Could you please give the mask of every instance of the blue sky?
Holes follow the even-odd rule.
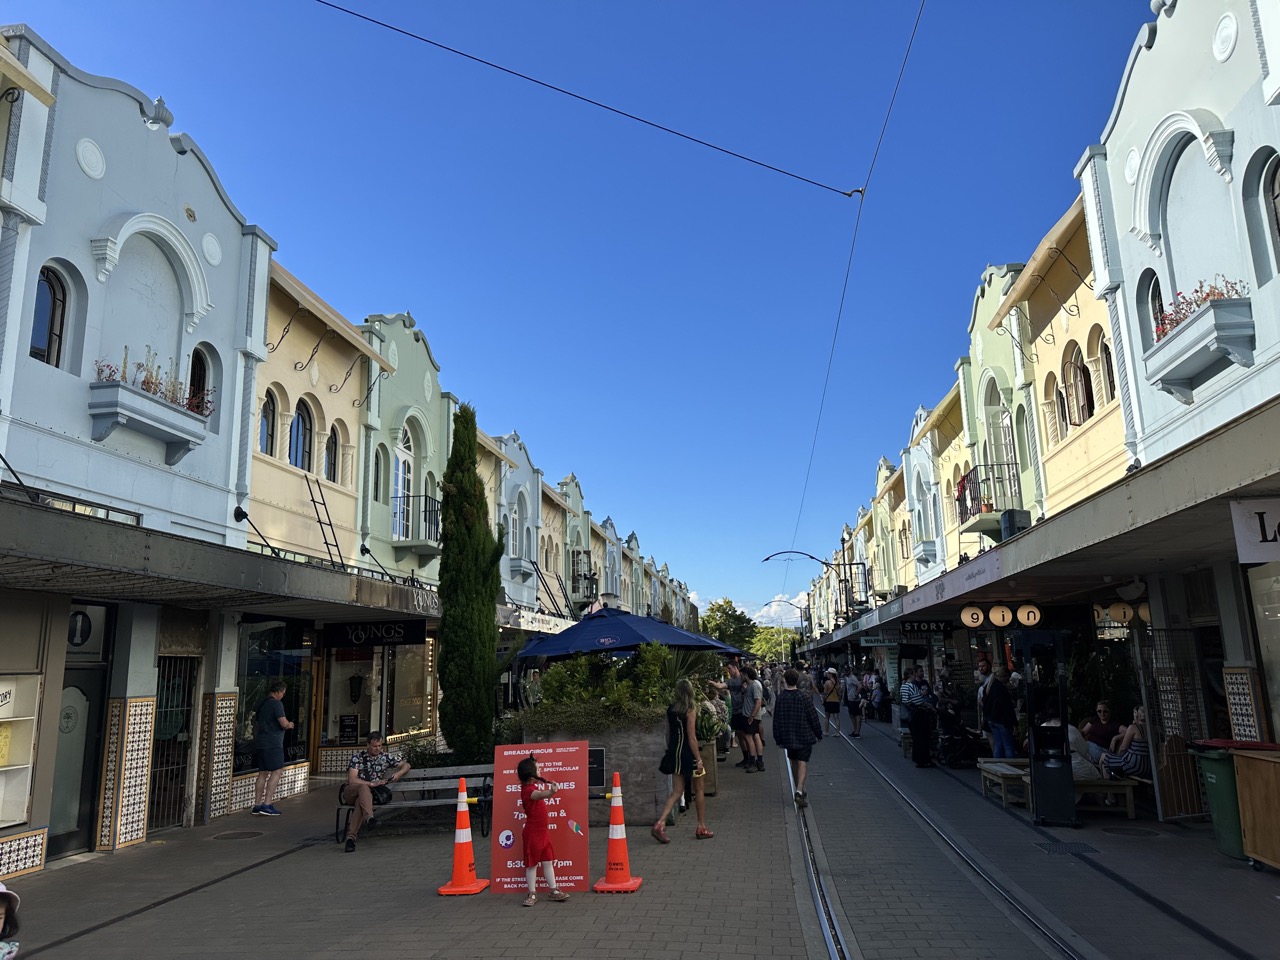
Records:
[[[120,78],[167,102],[182,130],[199,142],[240,210],[279,241],[278,260],[349,318],[410,309],[429,338],[446,388],[476,406],[481,427],[493,435],[518,430],[550,483],[576,472],[594,514],[640,536],[642,550],[689,584],[703,606],[724,595],[754,615],[777,595],[795,599],[818,569],[811,561],[760,564],[765,555],[791,548],[826,556],[872,491],[874,464],[884,455],[898,463],[916,407],[934,405],[951,386],[980,272],[989,263],[1024,261],[1079,191],[1071,170],[1104,126],[1139,25],[1152,19],[1148,0],[929,1],[868,191],[803,511],[801,501],[858,203],[640,125],[304,0],[202,4],[44,0],[6,5],[6,17],[27,22],[81,70]],[[421,3],[405,0],[349,0],[348,6],[418,34],[846,191],[864,182],[918,5],[914,2]],[[796,622],[793,608],[774,604],[762,622]]]

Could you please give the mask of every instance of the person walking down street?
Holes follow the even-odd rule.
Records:
[[[733,661],[727,663],[728,678],[725,684],[730,695],[730,726],[742,754],[741,760],[733,766],[745,768],[750,761],[750,755],[748,739],[744,731],[745,718],[742,713],[742,705],[744,681],[739,665]]]
[[[749,757],[745,769],[747,773],[764,771],[762,726],[761,717],[763,706],[763,689],[753,668],[747,665],[742,671],[744,679],[742,707],[743,719],[743,731],[740,735],[746,737]]]
[[[931,714],[933,707],[924,696],[919,685],[924,676],[923,668],[918,667],[913,671],[906,672],[900,691],[901,706],[910,711],[907,719],[912,739],[912,760],[918,768],[934,767],[931,756]]]
[[[342,802],[355,807],[349,824],[344,852],[354,852],[362,824],[373,817],[373,800],[372,789],[397,782],[411,769],[409,764],[402,756],[386,753],[381,732],[371,731],[367,737],[366,749],[352,756],[348,770],[348,779],[341,792]]]
[[[676,684],[675,698],[667,711],[667,748],[665,760],[671,764],[672,789],[661,810],[659,817],[651,829],[651,835],[662,845],[670,842],[666,829],[666,821],[674,806],[685,793],[686,785],[691,785],[697,821],[695,839],[711,839],[715,834],[705,826],[705,801],[703,783],[705,771],[696,734],[696,715],[694,692],[691,681],[683,677]]]
[[[862,697],[862,682],[854,668],[846,667],[841,682],[841,698],[846,708],[850,718],[851,732],[850,736],[855,739],[860,738],[864,709],[864,705]]]
[[[986,692],[982,700],[983,722],[990,729],[993,755],[996,759],[1012,758],[1016,756],[1014,732],[1018,723],[1013,700],[1007,685],[1009,672],[1002,664],[994,672],[986,687]]]
[[[827,732],[833,732],[838,736],[840,732],[840,716],[841,702],[840,685],[836,669],[832,667],[826,670],[822,688],[823,707],[826,717]]]
[[[795,669],[788,669],[783,676],[784,688],[775,702],[772,728],[774,741],[786,751],[795,785],[794,801],[799,808],[807,806],[806,778],[813,745],[823,738],[823,723],[811,699],[798,690],[799,674]]]
[[[285,764],[284,745],[285,732],[295,728],[295,724],[286,719],[282,701],[288,686],[283,680],[277,680],[271,686],[267,697],[259,706],[256,713],[254,748],[258,772],[255,784],[255,800],[251,811],[253,815],[278,816],[282,813],[272,803]]]
[[[988,742],[994,757],[994,738],[987,720],[984,705],[984,699],[992,680],[992,662],[984,656],[978,660],[977,669],[977,686],[976,695],[977,707],[982,731]]]

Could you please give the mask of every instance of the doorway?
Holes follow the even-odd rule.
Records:
[[[105,664],[97,667],[68,667],[65,672],[59,715],[54,778],[49,823],[48,856],[52,858],[90,850],[96,815],[96,798],[105,711],[106,675]]]
[[[181,656],[159,656],[156,705],[151,764],[150,794],[147,824],[149,830],[183,825],[188,806],[193,740],[194,705],[201,658]]]

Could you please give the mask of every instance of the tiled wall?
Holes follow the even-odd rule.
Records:
[[[155,706],[155,697],[109,700],[104,757],[102,791],[99,798],[98,849],[115,849],[145,841],[149,796],[149,781]]]
[[[285,766],[274,798],[268,798],[268,802],[306,793],[309,787],[310,763],[306,761]],[[254,801],[254,793],[257,774],[252,773],[236,777],[231,782],[229,805],[225,812],[234,812],[251,808]]]
[[[235,716],[237,701],[235,692],[204,695],[200,739],[200,765],[196,809],[197,820],[205,823],[228,812],[229,808],[234,757]]]
[[[44,869],[47,828],[36,830],[3,838],[0,842],[0,879],[7,880],[11,878]]]

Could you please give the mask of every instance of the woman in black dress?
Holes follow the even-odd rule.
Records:
[[[673,760],[672,789],[651,832],[654,839],[663,844],[671,842],[666,832],[666,819],[679,799],[685,792],[686,781],[691,784],[697,820],[695,839],[711,839],[714,835],[705,825],[705,802],[702,779],[705,774],[695,728],[695,701],[692,683],[687,679],[680,679],[676,685],[675,698],[667,711],[667,754]]]

